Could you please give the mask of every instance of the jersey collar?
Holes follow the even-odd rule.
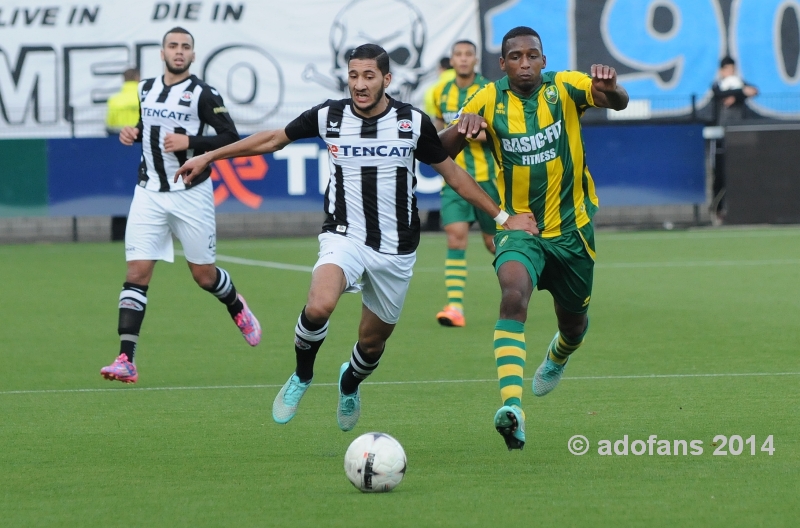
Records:
[[[171,88],[174,87],[179,86],[182,84],[193,81],[197,79],[195,75],[193,74],[192,74],[188,77],[182,80],[171,85],[167,85],[165,81],[165,77],[162,73],[161,80],[162,84]]]
[[[547,72],[542,72],[542,84],[530,95],[532,96],[537,93],[544,86],[554,83],[555,74],[556,72],[549,71]],[[511,91],[508,77],[507,75],[495,82],[496,88],[500,91]]]

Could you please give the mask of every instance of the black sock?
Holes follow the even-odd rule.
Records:
[[[141,326],[145,315],[147,301],[146,294],[148,286],[125,282],[120,295],[118,309],[119,307],[118,332],[120,339],[120,354],[127,355],[128,361],[133,362]]]
[[[234,317],[244,309],[244,305],[239,298],[237,291],[228,272],[222,268],[216,267],[216,279],[213,287],[207,290],[219,299],[225,305],[231,317]]]
[[[349,364],[341,379],[340,389],[343,394],[352,394],[356,392],[360,383],[365,379],[377,368],[380,359],[385,349],[377,353],[368,355],[361,349],[358,341],[353,349]]]
[[[310,381],[313,377],[313,368],[316,356],[327,334],[328,326],[328,320],[322,324],[314,323],[307,318],[304,307],[299,317],[295,330],[295,347],[297,367],[296,368],[296,374],[303,383]]]

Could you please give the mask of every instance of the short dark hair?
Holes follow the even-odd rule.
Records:
[[[123,79],[125,82],[132,81],[138,81],[140,78],[140,74],[138,69],[134,68],[128,68],[123,73]]]
[[[460,44],[466,44],[472,46],[476,53],[477,53],[477,47],[475,43],[469,40],[459,40],[452,45],[451,50],[451,55],[455,48],[456,46]]]
[[[439,62],[440,69],[447,70],[451,68],[450,59],[449,57],[442,57]]]
[[[162,47],[164,47],[166,43],[166,38],[168,34],[174,33],[187,34],[192,40],[192,47],[195,40],[193,36],[189,31],[182,27],[176,26],[169,30],[165,33],[162,39]]]
[[[374,44],[363,44],[352,50],[347,58],[348,64],[352,60],[365,60],[374,59],[376,62],[379,69],[384,76],[390,72],[390,66],[389,57],[386,51],[381,46]]]
[[[720,68],[722,68],[729,65],[735,65],[735,62],[733,58],[729,56],[726,56],[721,59],[720,64]]]
[[[532,36],[538,39],[541,47],[543,48],[542,41],[540,35],[536,31],[529,27],[525,26],[519,26],[512,29],[505,34],[502,40],[501,49],[501,57],[505,57],[508,51],[507,40],[520,36]]]

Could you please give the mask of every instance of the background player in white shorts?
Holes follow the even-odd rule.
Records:
[[[161,54],[166,69],[163,77],[143,80],[139,83],[140,119],[137,127],[124,127],[120,133],[120,141],[127,146],[141,141],[143,150],[138,182],[127,221],[125,241],[127,272],[119,301],[119,319],[120,353],[114,363],[101,369],[101,376],[133,384],[138,378],[134,357],[147,302],[146,293],[157,259],[172,262],[174,258],[172,234],[180,240],[193,277],[199,286],[214,295],[223,303],[250,346],[258,345],[261,337],[261,327],[242,296],[238,294],[228,273],[215,265],[216,231],[213,191],[208,167],[190,184],[172,182],[171,175],[187,158],[237,141],[239,136],[218,92],[189,72],[194,56],[194,39],[187,30],[177,27],[168,31],[163,38]],[[208,124],[215,129],[217,136],[205,136]]]
[[[388,55],[379,45],[365,44],[354,49],[348,58],[350,99],[330,100],[303,113],[284,129],[260,132],[236,143],[191,159],[179,169],[174,178],[191,184],[216,159],[273,152],[300,138],[321,137],[328,146],[330,177],[324,200],[326,217],[320,237],[320,254],[313,272],[307,303],[300,315],[295,331],[296,369],[273,402],[273,419],[279,423],[287,423],[295,415],[300,399],[311,383],[315,357],[327,333],[329,320],[342,293],[362,290],[362,314],[356,343],[350,357],[340,368],[337,419],[341,430],[348,431],[355,426],[360,414],[359,384],[376,369],[388,338],[398,321],[410,280],[420,233],[420,224],[416,206],[414,166],[417,160],[431,164],[460,195],[489,214],[508,229],[534,230],[533,215],[519,215],[509,218],[463,169],[459,168],[447,155],[429,118],[423,112],[384,94],[391,80]]]

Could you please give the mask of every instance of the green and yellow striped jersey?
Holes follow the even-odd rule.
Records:
[[[478,73],[472,85],[465,88],[459,88],[454,79],[438,84],[434,93],[434,101],[436,109],[435,117],[441,119],[446,126],[450,124],[466,101],[480,89],[490,82]],[[470,141],[466,148],[455,158],[455,162],[473,176],[478,183],[497,179],[498,168],[488,142]]]
[[[486,85],[467,102],[461,112],[480,114],[488,123],[487,130],[494,155],[500,166],[497,184],[503,210],[514,213],[533,212],[542,237],[551,238],[573,231],[587,224],[599,206],[593,181],[586,164],[584,146],[579,118],[594,103],[591,91],[591,78],[583,73],[571,71],[542,72],[542,85],[526,99],[511,91],[507,77]]]

